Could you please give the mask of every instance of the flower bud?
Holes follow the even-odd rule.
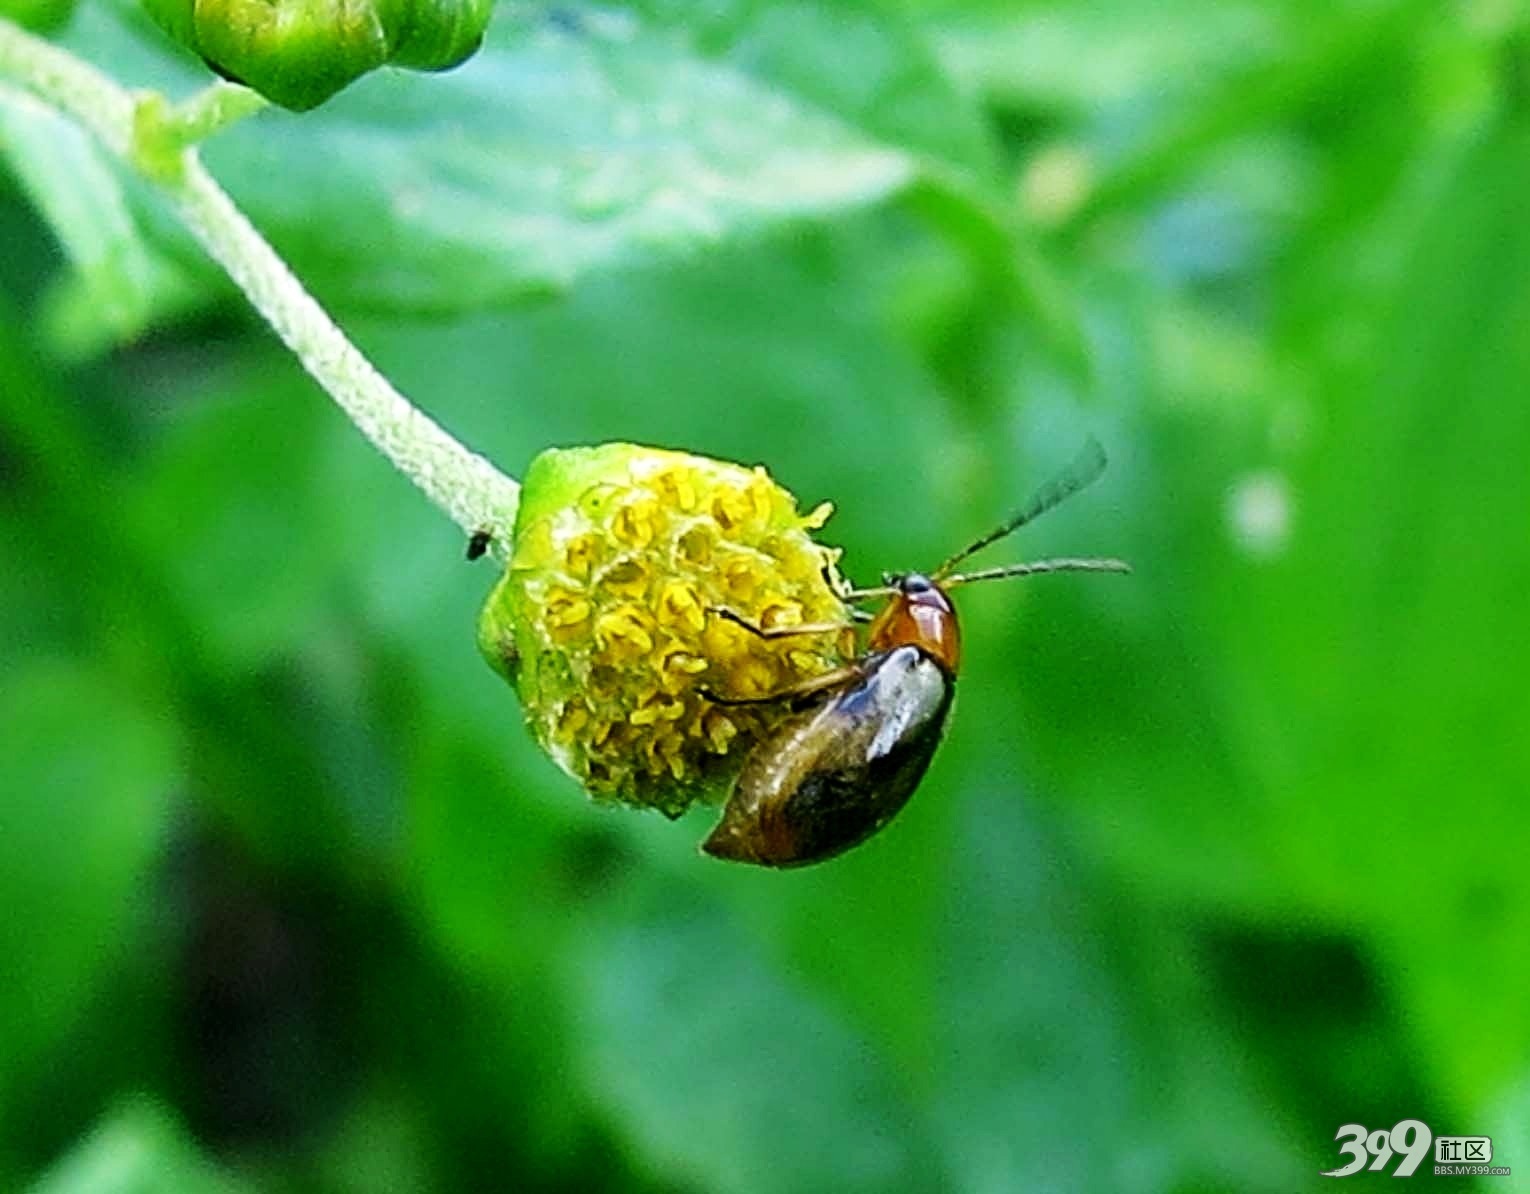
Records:
[[[493,0],[403,0],[403,5],[411,10],[410,19],[404,23],[390,59],[391,65],[429,71],[449,69],[459,64],[475,53],[481,44],[493,10]]]
[[[492,0],[143,0],[147,11],[173,38],[202,57],[216,72],[250,87],[273,102],[296,111],[314,107],[362,75],[386,64],[429,70],[451,68],[472,54],[480,43],[492,11]]]
[[[625,443],[545,452],[534,461],[525,480],[508,565],[480,618],[479,643],[489,662],[516,684],[530,729],[545,751],[596,798],[618,800],[679,816],[695,798],[724,794],[750,747],[788,715],[782,702],[724,706],[711,697],[763,698],[838,666],[854,652],[846,609],[831,584],[838,552],[810,538],[831,512],[828,503],[800,516],[794,498],[763,470]],[[799,636],[763,637],[716,613],[725,607],[759,628],[830,622],[837,629]]]

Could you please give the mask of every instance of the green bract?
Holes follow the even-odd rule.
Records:
[[[147,11],[173,38],[202,57],[215,71],[250,87],[277,104],[297,111],[313,108],[362,75],[386,64],[426,70],[446,69],[461,63],[478,48],[492,12],[492,0],[143,0]]]

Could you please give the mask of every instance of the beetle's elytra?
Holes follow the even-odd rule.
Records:
[[[847,602],[883,597],[888,601],[870,623],[864,652],[850,664],[770,696],[737,702],[714,692],[710,698],[723,705],[782,701],[801,708],[749,752],[720,820],[702,848],[717,858],[774,867],[800,866],[827,860],[862,842],[887,824],[905,805],[929,766],[952,705],[960,655],[959,621],[947,590],[976,581],[1063,571],[1130,572],[1124,561],[1105,558],[1055,558],[954,575],[953,568],[974,553],[1009,535],[1097,479],[1106,464],[1103,450],[1092,439],[1081,456],[1006,521],[927,574],[913,572],[888,577],[884,586],[844,593]],[[713,611],[764,638],[842,630],[830,624],[761,629],[726,608]]]

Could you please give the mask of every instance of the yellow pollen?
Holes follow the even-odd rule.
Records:
[[[693,565],[704,566],[711,562],[715,532],[708,525],[698,524],[684,531],[677,539],[677,555],[683,561]]]
[[[641,548],[647,547],[654,539],[659,523],[659,502],[651,497],[641,497],[623,504],[617,511],[611,526],[611,532],[616,539],[632,547]]]
[[[595,636],[597,644],[604,648],[614,648],[625,657],[649,651],[654,642],[643,622],[643,618],[634,607],[628,605],[600,615],[595,622]]]
[[[802,624],[802,606],[794,601],[777,600],[766,603],[761,610],[759,622],[762,628],[773,629],[798,625]]]
[[[738,728],[728,715],[716,709],[711,709],[702,717],[702,724],[709,744],[714,752],[719,754],[726,753],[730,744],[738,734]]]
[[[792,650],[788,652],[787,657],[794,670],[803,676],[818,674],[823,671],[822,657],[806,650]]]
[[[664,720],[663,711],[668,701],[654,692],[640,698],[626,719],[629,726],[639,727],[650,726]]]
[[[650,579],[649,569],[642,563],[630,558],[619,561],[598,577],[598,584],[615,595],[629,599],[642,597],[646,594]]]
[[[747,558],[735,558],[728,561],[722,568],[722,581],[729,598],[735,601],[748,601],[759,587],[760,567],[755,561]]]
[[[833,501],[823,501],[802,519],[802,527],[807,530],[816,530],[822,528],[833,514],[834,506]]]
[[[781,688],[773,662],[759,657],[749,657],[739,661],[732,670],[733,689],[722,694],[737,699],[756,699],[772,694]]]
[[[711,514],[718,525],[724,532],[731,532],[743,526],[749,519],[753,511],[753,506],[747,492],[734,489],[724,489],[717,493],[712,502]]]
[[[569,575],[577,579],[587,579],[603,555],[601,538],[593,533],[583,533],[569,541],[564,554],[565,568]]]
[[[658,620],[661,625],[683,629],[697,634],[704,629],[706,621],[706,611],[693,585],[686,581],[675,579],[664,584],[659,601]]]
[[[580,698],[575,698],[567,703],[564,708],[559,720],[559,731],[568,737],[578,734],[589,722],[590,716],[588,708]]]
[[[684,471],[679,469],[671,469],[654,476],[652,486],[660,501],[669,507],[688,514],[694,511],[697,505],[697,492],[696,487],[690,476]]]
[[[708,661],[682,649],[671,649],[664,654],[662,666],[666,671],[680,673],[686,676],[694,676],[706,671],[709,666]]]
[[[546,617],[549,624],[556,628],[572,627],[587,620],[591,613],[591,605],[587,599],[564,590],[553,590],[547,601],[546,610]]]

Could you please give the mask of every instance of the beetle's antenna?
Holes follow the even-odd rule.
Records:
[[[1122,560],[1110,558],[1080,558],[1066,557],[1049,559],[985,569],[970,573],[946,577],[940,582],[943,587],[948,588],[979,581],[1038,574],[1062,572],[1101,572],[1128,573],[1132,571],[1131,566]]]
[[[1020,510],[1002,524],[943,562],[931,575],[931,579],[943,583],[953,568],[963,560],[1012,533],[1058,505],[1096,480],[1105,469],[1106,458],[1103,448],[1091,435],[1078,456],[1056,476],[1038,489]],[[971,574],[971,578],[989,578],[986,572]],[[1117,571],[1121,568],[1108,568],[1102,570]],[[957,583],[955,577],[948,583]]]

